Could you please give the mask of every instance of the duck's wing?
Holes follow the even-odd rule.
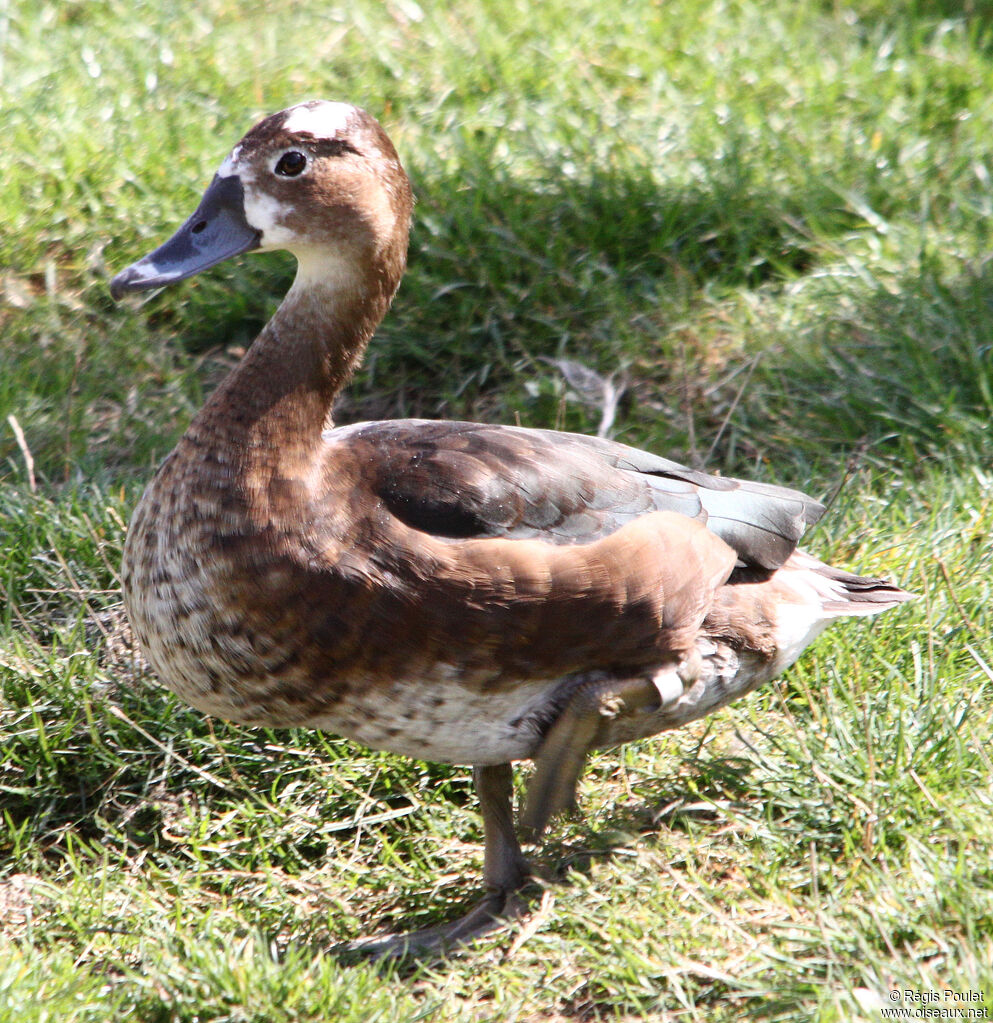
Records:
[[[739,565],[762,570],[776,570],[791,555],[805,531],[825,512],[822,505],[798,491],[772,485],[708,475],[653,454],[608,440],[568,433],[461,422],[402,420],[358,424],[331,431],[324,436],[333,445],[344,444],[360,457],[365,484],[390,514],[411,528],[437,538],[453,540],[476,538],[536,539],[557,545],[593,543],[652,511],[672,511],[702,523],[736,552]]]
[[[461,685],[483,691],[516,685],[520,679],[557,678],[605,671],[611,677],[677,664],[694,649],[695,637],[719,590],[737,570],[760,576],[784,563],[804,531],[823,511],[819,504],[792,490],[713,477],[616,443],[572,434],[466,423],[406,420],[358,424],[325,433],[324,494],[315,506],[307,539],[306,598],[320,624],[335,607],[327,641],[353,652],[365,679],[429,676],[444,664]],[[326,645],[322,625],[312,630],[317,648]]]

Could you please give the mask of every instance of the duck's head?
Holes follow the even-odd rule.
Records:
[[[412,201],[410,185],[392,144],[379,123],[365,111],[345,103],[309,100],[272,115],[255,125],[225,158],[194,213],[167,242],[117,275],[110,284],[111,295],[117,300],[128,292],[156,288],[191,276],[229,258],[251,250],[288,249],[299,258],[298,279],[344,284],[365,279],[392,296],[404,269]]]

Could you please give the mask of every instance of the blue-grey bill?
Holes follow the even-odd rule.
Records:
[[[258,247],[260,243],[261,232],[250,225],[245,218],[243,185],[236,175],[222,177],[215,176],[194,213],[168,241],[115,276],[110,285],[111,296],[117,301],[126,293],[157,288],[189,277],[232,257]]]

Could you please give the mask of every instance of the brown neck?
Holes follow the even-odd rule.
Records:
[[[388,307],[394,287],[370,288],[322,282],[302,282],[300,276],[240,364],[220,385],[191,424],[187,435],[199,445],[225,449],[229,461],[256,472],[261,468],[287,475],[304,470],[318,449],[321,434],[335,398],[358,365],[369,340]]]

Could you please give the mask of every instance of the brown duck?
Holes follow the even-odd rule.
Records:
[[[486,899],[455,924],[380,942],[379,951],[447,947],[481,933],[518,909],[514,895],[528,876],[511,809],[511,761],[532,758],[536,765],[520,821],[522,835],[536,841],[553,814],[571,804],[587,752],[683,726],[782,673],[832,618],[881,612],[908,597],[899,587],[832,568],[797,550],[798,540],[825,509],[799,491],[711,476],[619,443],[574,434],[463,422],[400,420],[327,428],[330,409],[391,302],[405,267],[413,196],[393,145],[373,116],[348,104],[313,101],[292,107],[258,122],[225,159],[194,213],[169,241],[113,279],[114,297],[175,282],[248,250],[289,249],[299,261],[294,285],[237,368],[221,383],[155,476],[135,511],[124,552],[123,593],[136,638],[164,684],[201,711],[248,725],[312,726],[419,759],[472,765],[484,820]]]

